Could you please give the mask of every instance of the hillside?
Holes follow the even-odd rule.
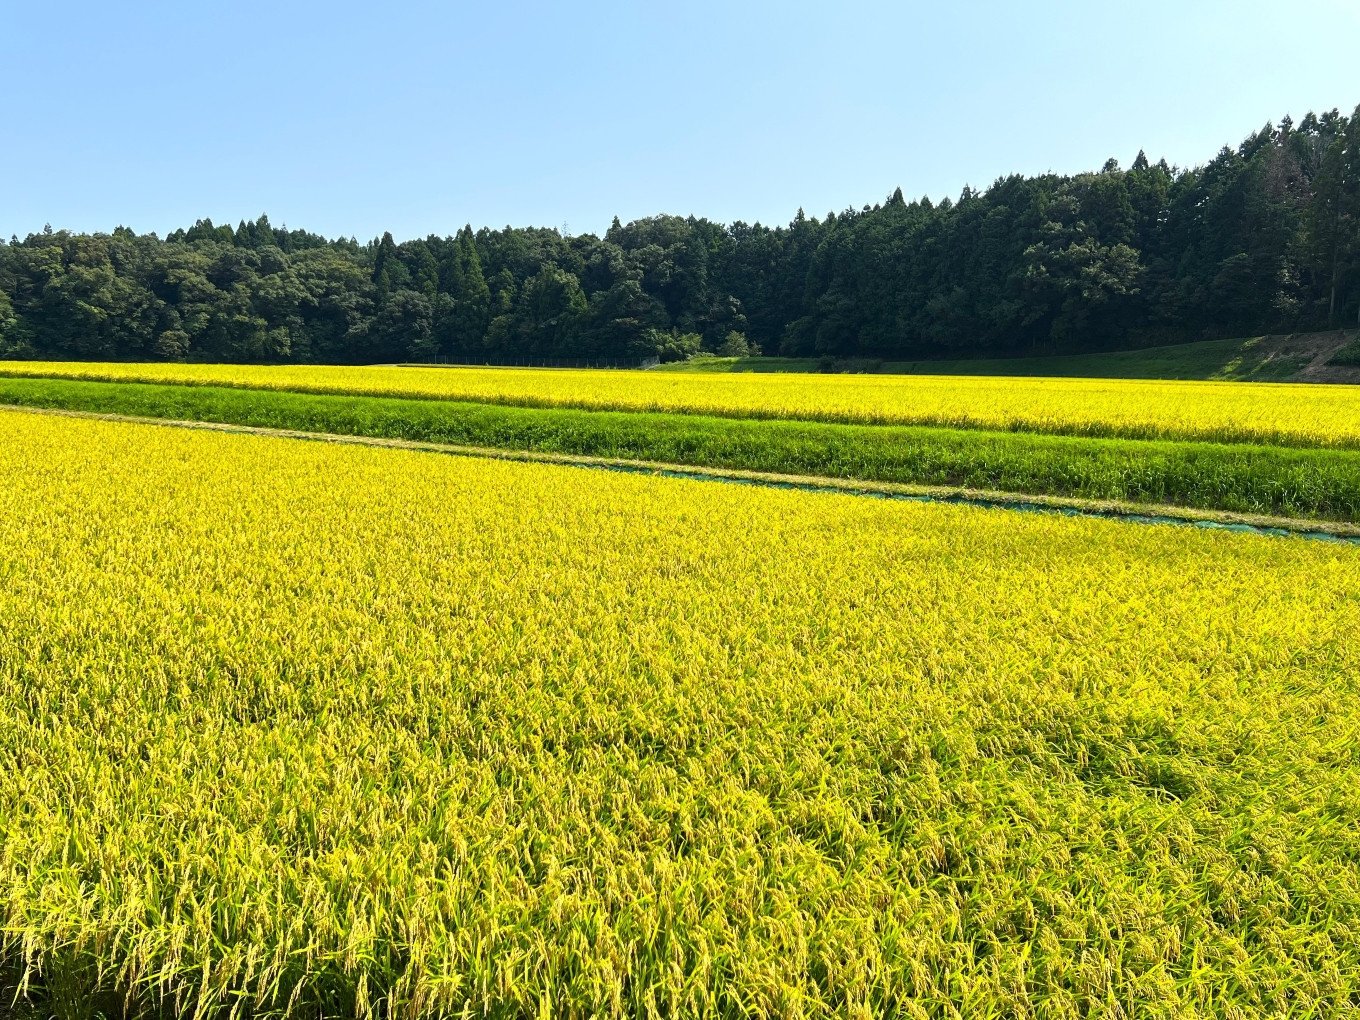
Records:
[[[1105,353],[1022,358],[876,362],[866,361],[836,361],[831,371],[871,371],[895,374],[1034,376],[1148,379],[1286,381],[1360,384],[1360,366],[1330,363],[1341,349],[1360,336],[1356,331],[1331,331],[1317,333],[1257,336]],[[699,359],[660,366],[657,371],[687,372],[822,372],[820,360],[763,357]]]

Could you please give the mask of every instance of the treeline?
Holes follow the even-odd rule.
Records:
[[[883,358],[1093,349],[1270,331],[1311,329],[1360,322],[1360,108],[1348,118],[1335,111],[1268,126],[1195,170],[1177,169],[1139,154],[1127,170],[1112,160],[1096,173],[1005,177],[981,193],[966,187],[957,201],[906,200],[899,189],[881,204],[772,227],[665,216],[612,225],[604,236],[566,236],[553,229],[484,229],[396,244],[389,234],[368,244],[273,227],[265,216],[233,227],[204,220],[162,238],[120,227],[110,235],[47,230],[0,246],[0,357],[350,362],[676,359],[704,351]]]

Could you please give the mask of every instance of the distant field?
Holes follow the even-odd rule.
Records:
[[[530,408],[460,401],[307,394],[201,386],[106,383],[66,379],[0,378],[0,404],[429,442],[916,485],[957,487],[1088,500],[1107,500],[1343,522],[1360,522],[1360,449],[1275,447],[1168,440],[1075,437],[926,426],[872,426],[817,422],[739,419],[672,413],[586,411],[568,408]]]
[[[10,362],[0,365],[0,376],[45,376],[99,380],[197,384],[316,393],[447,399],[527,406],[718,415],[736,418],[762,418],[873,424],[911,424],[1069,435],[1165,438],[1306,446],[1360,448],[1360,386],[1035,378],[1027,379],[952,376],[677,374],[650,372],[468,368],[334,367]]]
[[[1304,369],[1344,341],[1337,333],[1218,340],[1133,350],[1079,355],[981,359],[876,362],[834,361],[833,371],[862,371],[869,367],[886,374],[927,374],[1195,380],[1290,381],[1299,379]],[[712,358],[660,366],[663,372],[732,372],[736,373],[821,372],[822,364],[818,359],[762,358]],[[1343,381],[1339,372],[1331,371],[1317,376],[1328,381]],[[1345,368],[1358,362],[1341,359],[1328,363],[1334,368]]]
[[[153,1015],[334,1017],[555,1016],[1341,1016],[1360,1004],[1360,865],[1355,832],[1360,735],[1360,550],[1316,543],[718,485],[9,412],[0,416],[0,980],[3,1012],[21,979],[40,1016]]]

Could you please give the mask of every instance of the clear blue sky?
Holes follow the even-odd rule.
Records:
[[[1360,103],[1360,4],[1352,0],[1034,0],[1030,2],[712,2],[402,2],[28,2],[0,0],[0,55],[6,100],[0,118],[0,233],[23,235],[44,225],[102,232],[121,224],[161,234],[205,216],[232,223],[267,211],[273,223],[368,239],[389,228],[399,240],[474,225],[541,225],[600,232],[615,214],[627,219],[663,212],[783,224],[802,205],[811,216],[882,200],[898,184],[908,195],[955,196],[965,183],[984,187],[1001,173],[1091,170],[1113,155],[1127,166],[1139,148],[1177,164],[1197,164],[1272,118]]]

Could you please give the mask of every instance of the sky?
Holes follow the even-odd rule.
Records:
[[[204,217],[232,223],[267,212],[273,224],[368,240],[389,229],[398,240],[483,226],[551,226],[574,233],[603,232],[612,220],[666,213],[770,224],[880,202],[899,185],[908,196],[954,197],[966,183],[983,189],[1001,174],[1097,170],[1111,155],[1127,166],[1138,152],[1192,167],[1272,120],[1360,104],[1360,4],[1353,0],[1042,0],[968,3],[782,0],[655,2],[292,2],[0,2],[0,64],[6,71],[0,126],[0,237],[53,228],[168,232]]]

